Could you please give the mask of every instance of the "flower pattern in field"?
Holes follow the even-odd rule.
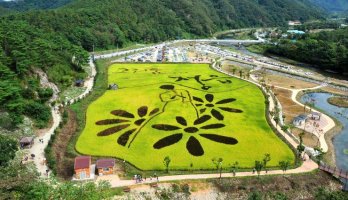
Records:
[[[205,112],[208,110],[210,110],[211,115],[215,118],[221,121],[225,118],[224,117],[220,111],[224,111],[234,113],[242,113],[243,111],[239,109],[224,106],[224,105],[235,101],[237,100],[233,98],[229,98],[218,101],[214,103],[214,95],[210,94],[206,94],[205,96],[205,100],[204,100],[201,98],[193,96],[193,100],[195,101],[195,106],[198,107],[203,107],[199,110],[200,114],[206,113]]]
[[[177,125],[161,124],[156,124],[152,125],[152,128],[163,131],[177,131],[177,133],[172,134],[161,139],[156,142],[153,146],[156,149],[161,149],[165,147],[173,145],[183,139],[184,134],[189,135],[189,139],[186,143],[186,148],[189,153],[194,156],[200,156],[204,155],[204,150],[200,142],[197,138],[204,137],[202,138],[208,139],[212,141],[224,144],[233,145],[237,144],[239,142],[235,138],[231,137],[223,136],[216,134],[206,133],[206,131],[218,129],[225,127],[225,125],[221,123],[209,124],[205,125],[212,117],[208,115],[204,115],[194,121],[192,125],[188,125],[187,121],[185,118],[178,116],[176,119]]]
[[[96,125],[116,125],[114,126],[106,129],[102,131],[97,134],[99,136],[108,136],[119,132],[123,130],[129,129],[122,134],[122,135],[118,137],[117,142],[119,144],[123,146],[125,146],[128,142],[131,135],[136,132],[140,130],[144,124],[152,118],[155,114],[159,112],[159,108],[156,108],[152,110],[152,111],[148,113],[148,108],[147,106],[143,106],[137,109],[137,117],[136,115],[131,113],[124,110],[117,110],[111,111],[111,114],[121,118],[115,119],[107,119],[96,122]]]

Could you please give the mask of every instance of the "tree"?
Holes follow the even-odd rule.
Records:
[[[278,116],[277,115],[273,117],[274,120],[276,124],[276,127],[278,127],[278,124],[280,120]],[[276,114],[277,114],[277,113],[276,112]]]
[[[295,128],[295,125],[292,123],[291,123],[287,125],[290,132],[292,132],[293,128]]]
[[[286,125],[282,125],[284,126],[281,126],[281,130],[285,132],[290,128]]]
[[[257,191],[255,191],[251,192],[248,196],[248,200],[262,200],[263,198],[262,199],[262,194],[261,193]]]
[[[268,153],[267,152],[264,156],[263,161],[263,167],[267,170],[266,168],[267,164],[271,159],[271,155]]]
[[[317,162],[320,166],[322,160],[323,160],[325,153],[326,152],[323,152],[322,148],[318,147],[315,147],[314,149],[317,153],[317,155],[315,157],[317,161]]]
[[[223,158],[213,158],[212,161],[215,166],[217,170],[219,170],[220,175],[220,179],[221,179],[222,173],[222,166]]]
[[[261,172],[263,167],[264,167],[263,164],[263,162],[259,161],[255,161],[255,169],[258,175],[259,176]]]
[[[234,76],[237,69],[236,68],[232,68],[232,73]]]
[[[285,173],[290,166],[290,162],[288,161],[281,161],[280,160],[279,165],[283,172],[285,175]]]
[[[18,150],[18,146],[16,141],[13,139],[7,136],[1,135],[0,133],[0,167],[3,167],[8,165],[8,162],[14,158],[17,150]]]
[[[239,161],[238,163],[237,161],[233,163],[231,167],[232,172],[235,177],[237,171],[239,167]]]
[[[240,77],[241,79],[243,75],[243,71],[241,69],[239,72]]]
[[[166,156],[163,161],[164,164],[166,168],[167,174],[169,171],[169,165],[171,161],[170,157],[168,156]]]
[[[301,156],[305,149],[305,146],[303,144],[303,140],[304,132],[301,132],[299,135],[300,140],[300,144],[297,146],[297,150],[298,150],[300,156]]]

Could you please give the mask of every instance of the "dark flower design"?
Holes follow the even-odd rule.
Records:
[[[217,129],[225,127],[225,125],[220,123],[204,125],[203,124],[211,119],[211,116],[205,115],[194,121],[192,125],[188,125],[188,124],[185,118],[179,116],[175,118],[179,126],[164,124],[158,124],[152,125],[152,128],[159,130],[166,131],[178,131],[178,133],[173,134],[169,136],[163,138],[156,142],[153,146],[156,149],[161,149],[165,147],[170,146],[178,142],[182,139],[184,134],[189,134],[190,136],[186,144],[186,148],[191,155],[196,156],[201,156],[204,154],[204,150],[197,137],[198,136],[208,139],[212,141],[230,145],[234,145],[238,143],[238,142],[235,138],[218,135],[216,134],[204,133],[205,131],[213,129]]]
[[[108,125],[115,124],[115,126],[106,129],[102,131],[97,134],[99,136],[108,136],[119,132],[128,128],[129,127],[133,127],[129,130],[125,131],[122,135],[118,137],[117,141],[119,145],[125,146],[128,142],[130,137],[134,132],[138,132],[142,127],[145,123],[145,122],[150,120],[155,114],[159,112],[158,108],[153,109],[149,114],[148,112],[148,108],[147,106],[143,106],[137,109],[137,118],[135,115],[124,110],[117,110],[111,111],[111,114],[124,119],[107,119],[96,122],[97,125]]]
[[[193,100],[196,102],[195,105],[195,106],[199,107],[204,106],[204,108],[202,108],[199,110],[200,114],[206,113],[205,112],[209,109],[211,109],[211,111],[210,111],[212,115],[213,116],[220,121],[224,119],[224,117],[219,110],[220,110],[233,113],[240,113],[244,112],[242,110],[228,107],[224,107],[224,104],[230,103],[235,101],[237,100],[233,98],[229,98],[218,101],[214,103],[213,104],[214,99],[214,95],[210,94],[206,94],[205,96],[205,100],[202,99],[198,97],[193,96]]]

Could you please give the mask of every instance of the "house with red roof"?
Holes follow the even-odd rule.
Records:
[[[98,175],[101,176],[106,175],[110,175],[114,173],[115,161],[115,159],[98,159],[96,163],[96,167],[98,171]]]
[[[92,174],[91,167],[91,157],[89,156],[80,156],[75,158],[74,167],[75,174],[74,175],[74,179],[79,180],[83,180],[92,178],[91,177],[91,172]],[[93,176],[94,178],[94,174],[93,172]]]

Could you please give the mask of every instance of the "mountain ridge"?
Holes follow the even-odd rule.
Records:
[[[347,12],[348,14],[348,1],[344,0],[310,0],[311,2],[320,7],[326,10],[326,11],[333,12]]]

